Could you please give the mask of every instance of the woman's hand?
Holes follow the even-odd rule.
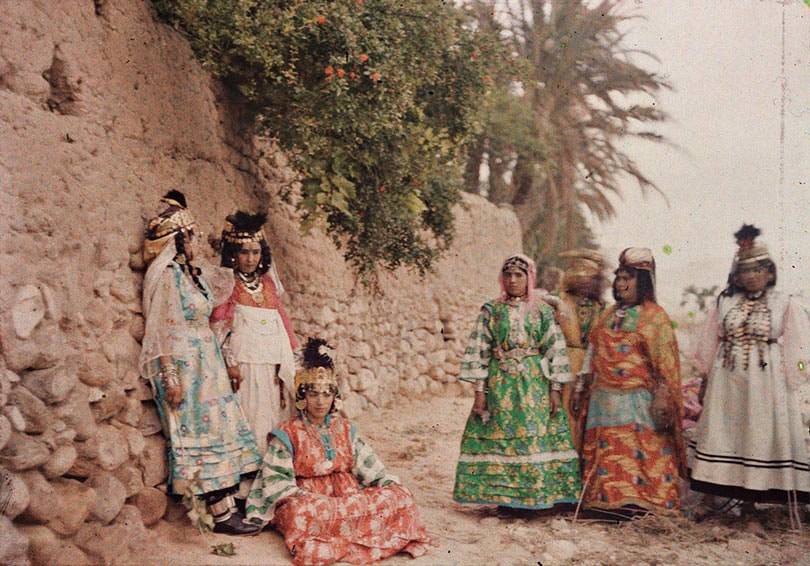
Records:
[[[562,404],[562,397],[561,392],[553,389],[550,393],[550,413],[552,417],[557,413],[560,408]]]
[[[487,407],[486,396],[484,391],[475,391],[475,397],[472,409],[472,412],[483,418],[487,411]]]
[[[173,409],[177,409],[183,400],[184,394],[182,386],[178,384],[179,385],[168,386],[165,391],[166,395],[166,399],[168,403]]]
[[[238,392],[242,380],[240,371],[238,366],[227,367],[227,372],[229,377],[232,389],[234,393]]]
[[[575,389],[572,393],[571,400],[571,410],[574,415],[578,415],[581,409],[582,398],[583,396],[583,391]]]

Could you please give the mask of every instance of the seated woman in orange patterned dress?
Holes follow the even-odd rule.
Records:
[[[592,509],[617,511],[624,516],[646,511],[671,512],[679,507],[679,478],[685,478],[685,461],[681,427],[682,404],[680,389],[680,371],[677,341],[668,315],[655,301],[655,264],[650,249],[630,248],[621,253],[612,290],[617,303],[604,311],[589,333],[590,344],[583,374],[592,373],[583,445],[584,504]]]
[[[320,565],[337,562],[366,563],[377,561],[402,551],[418,557],[426,552],[429,541],[410,492],[401,485],[396,477],[388,474],[372,450],[358,435],[348,420],[334,412],[340,399],[332,362],[324,341],[310,338],[304,350],[304,369],[296,374],[296,406],[299,410],[299,416],[284,423],[273,431],[260,473],[254,482],[246,506],[247,517],[256,523],[271,524],[283,534],[295,564]]]

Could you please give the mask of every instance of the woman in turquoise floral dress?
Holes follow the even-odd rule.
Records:
[[[546,509],[562,503],[576,503],[580,492],[579,461],[572,440],[567,413],[562,408],[561,392],[563,383],[572,382],[564,337],[556,321],[552,307],[533,297],[535,263],[524,255],[514,255],[504,262],[500,277],[502,293],[500,297],[483,305],[462,361],[460,379],[475,383],[475,401],[463,434],[453,496],[460,503],[489,504],[522,509]]]
[[[171,190],[163,199],[169,208],[148,223],[143,257],[150,263],[144,282],[143,310],[146,324],[139,364],[142,376],[150,381],[168,444],[169,486],[177,494],[191,492],[205,501],[214,519],[214,532],[230,534],[254,534],[258,528],[243,521],[244,515],[238,511],[233,496],[242,480],[255,473],[261,464],[254,437],[232,390],[221,352],[209,324],[212,306],[230,296],[234,278],[229,270],[201,269],[193,264],[196,226],[182,193]]]

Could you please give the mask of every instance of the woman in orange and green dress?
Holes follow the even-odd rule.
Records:
[[[588,402],[583,447],[583,501],[586,507],[628,514],[647,511],[667,513],[679,508],[679,478],[685,478],[685,457],[680,426],[682,409],[678,347],[671,320],[665,311],[655,301],[655,263],[651,251],[645,248],[628,248],[621,254],[613,285],[613,293],[617,303],[606,309],[590,332],[588,358],[579,381],[587,383]],[[663,401],[668,405],[660,415],[669,415],[668,426],[664,427],[655,412]]]

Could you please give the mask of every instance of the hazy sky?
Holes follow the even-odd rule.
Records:
[[[744,221],[759,226],[778,266],[780,287],[810,297],[810,8],[801,0],[650,0],[625,0],[624,11],[647,17],[630,23],[629,45],[653,52],[661,59],[660,64],[646,60],[643,65],[662,73],[675,89],[660,96],[659,105],[671,115],[671,121],[659,129],[680,148],[633,141],[624,145],[645,172],[665,192],[670,204],[654,193],[643,200],[637,187],[628,181],[614,221],[593,224],[607,256],[614,262],[623,247],[642,246],[653,248],[658,266],[659,300],[666,308],[676,311],[682,289],[691,282],[704,287],[725,282],[735,248],[733,233]],[[784,131],[781,143],[783,87],[784,91]],[[667,244],[673,249],[669,256],[662,251]],[[784,75],[783,68],[783,14],[784,18]]]

